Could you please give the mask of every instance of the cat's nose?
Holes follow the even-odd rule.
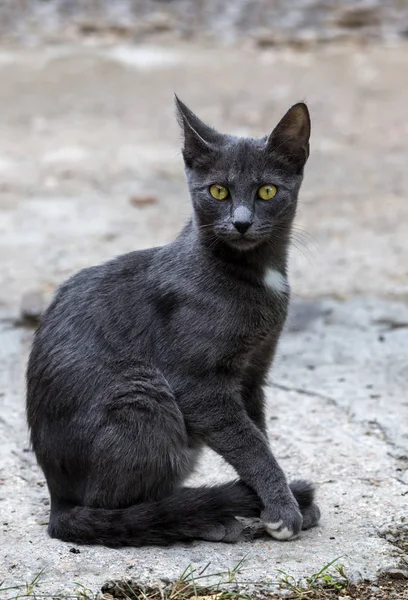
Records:
[[[245,234],[247,230],[248,230],[252,223],[247,221],[234,221],[233,223],[238,232],[242,234]]]
[[[253,222],[251,213],[248,208],[244,206],[240,206],[234,211],[233,218],[233,224],[239,233],[244,234],[249,228]]]

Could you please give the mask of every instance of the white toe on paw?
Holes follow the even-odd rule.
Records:
[[[268,532],[269,533],[273,532],[279,529],[282,525],[282,520],[280,520],[274,523],[264,523],[265,527]]]
[[[289,529],[286,527],[284,527],[278,530],[274,530],[269,528],[269,523],[268,525],[267,523],[266,528],[269,534],[270,535],[274,538],[280,540],[284,540],[293,539],[298,536],[294,535],[293,531]]]

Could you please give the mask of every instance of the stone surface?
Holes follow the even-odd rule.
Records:
[[[0,527],[0,579],[5,587],[29,581],[43,568],[39,591],[49,594],[75,588],[75,581],[96,589],[109,579],[132,577],[143,581],[177,577],[189,564],[215,571],[230,569],[246,556],[240,580],[267,584],[278,579],[280,569],[297,578],[307,577],[338,556],[351,579],[371,578],[390,569],[404,570],[408,488],[404,478],[408,465],[407,351],[408,338],[407,133],[408,83],[401,75],[408,67],[406,46],[367,48],[333,47],[303,53],[286,50],[226,50],[220,61],[219,50],[174,42],[170,47],[148,45],[84,48],[65,46],[0,52],[2,123],[0,141]],[[172,100],[174,90],[206,120],[225,131],[258,135],[268,132],[289,105],[304,97],[310,104],[313,122],[312,152],[302,193],[291,261],[292,311],[268,385],[268,420],[271,444],[290,477],[305,476],[317,482],[323,524],[289,544],[262,537],[233,546],[202,543],[172,548],[113,549],[72,546],[46,537],[49,502],[44,480],[30,453],[24,417],[24,368],[33,332],[16,326],[22,296],[34,288],[49,298],[55,286],[76,270],[132,249],[155,245],[172,239],[189,213]],[[233,474],[219,457],[207,452],[193,482],[221,480]],[[154,197],[158,201],[135,209],[128,199]]]

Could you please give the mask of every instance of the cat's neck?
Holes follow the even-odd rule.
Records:
[[[267,270],[274,269],[286,275],[287,265],[288,251],[290,243],[291,225],[284,229],[280,226],[279,233],[279,237],[273,239],[268,243],[264,243],[251,249],[245,251],[232,248],[220,240],[214,239],[214,234],[203,229],[199,229],[192,218],[186,225],[181,234],[179,239],[189,240],[189,244],[193,244],[197,251],[201,254],[214,260],[219,261],[235,269],[240,269],[250,272],[254,275],[258,274],[263,277]]]

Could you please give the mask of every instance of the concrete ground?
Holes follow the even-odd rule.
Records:
[[[257,582],[263,588],[280,577],[279,568],[297,579],[307,577],[337,557],[351,580],[372,579],[390,570],[403,578],[408,563],[402,549],[408,526],[408,201],[408,119],[408,53],[405,45],[383,47],[323,46],[311,51],[226,49],[176,43],[168,46],[57,46],[22,51],[3,47],[0,51],[0,366],[0,512],[1,516],[0,581],[4,587],[29,581],[42,570],[39,591],[49,594],[75,588],[75,581],[96,590],[108,579],[132,578],[143,581],[177,577],[190,564],[200,568],[211,562],[209,571],[227,570],[246,557],[239,581]],[[44,479],[29,448],[24,416],[24,368],[33,331],[20,325],[19,314],[22,297],[32,290],[41,291],[46,299],[63,279],[77,270],[129,250],[165,243],[174,237],[189,212],[172,97],[174,91],[204,119],[225,131],[252,135],[267,133],[292,103],[306,98],[313,118],[312,151],[302,192],[291,258],[292,312],[267,388],[271,446],[290,477],[306,476],[317,483],[322,525],[292,542],[280,543],[266,537],[231,545],[201,543],[171,548],[112,549],[83,547],[76,554],[70,545],[47,538],[48,497]],[[213,454],[206,454],[194,481],[218,481],[232,475],[229,467]]]

